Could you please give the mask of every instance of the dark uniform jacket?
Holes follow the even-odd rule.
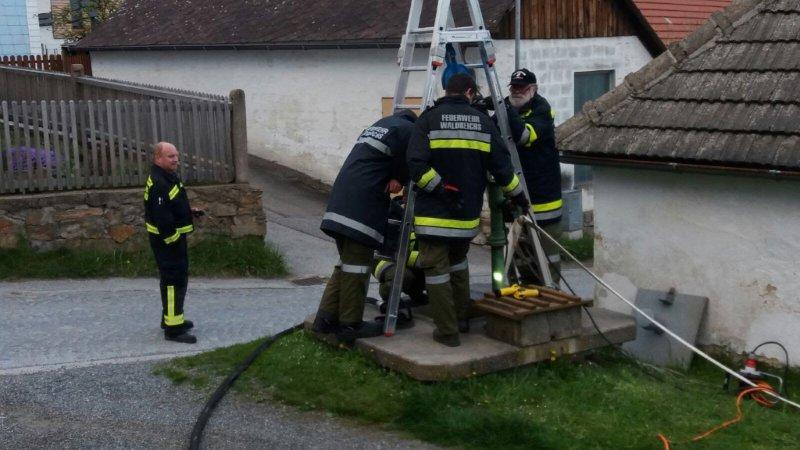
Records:
[[[153,164],[151,168],[151,173],[146,182],[144,193],[145,225],[149,233],[158,238],[157,242],[168,245],[177,242],[182,235],[193,232],[193,224],[192,215],[187,195],[182,183],[177,175],[166,171]]]
[[[517,146],[523,172],[531,199],[532,209],[538,221],[547,221],[559,219],[561,215],[561,172],[558,153],[555,144],[555,138],[554,115],[550,106],[546,99],[537,93],[530,101],[519,109],[519,117],[524,122],[525,128],[523,136]]]
[[[473,238],[479,231],[479,218],[483,202],[483,195],[487,182],[487,170],[507,195],[512,196],[523,191],[518,178],[514,173],[508,152],[497,128],[488,116],[469,105],[467,98],[462,96],[448,96],[440,99],[419,117],[409,144],[407,160],[411,176],[419,189],[416,201],[414,225],[417,236],[460,240]],[[436,194],[437,186],[443,183],[454,186],[460,191],[463,206],[457,209],[445,195]]]
[[[322,231],[335,238],[344,237],[376,249],[383,243],[387,221],[390,196],[385,190],[387,184],[392,177],[404,184],[409,177],[405,164],[406,149],[416,116],[410,111],[402,111],[390,116],[383,118],[362,132],[344,163],[334,183],[328,205],[321,224]]]

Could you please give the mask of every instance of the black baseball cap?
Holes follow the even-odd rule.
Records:
[[[509,85],[523,86],[537,83],[537,80],[535,74],[526,69],[519,69],[512,73],[511,78]]]

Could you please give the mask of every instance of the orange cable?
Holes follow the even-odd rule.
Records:
[[[736,402],[737,413],[735,417],[703,433],[692,438],[691,441],[695,442],[705,438],[719,430],[725,428],[742,420],[743,414],[741,407],[743,398],[748,395],[759,404],[765,407],[773,407],[777,401],[768,400],[759,393],[768,391],[775,393],[774,389],[767,382],[759,381],[756,387],[751,387],[740,392],[737,397]],[[663,433],[659,433],[658,437],[664,446],[664,450],[670,450],[670,441]]]

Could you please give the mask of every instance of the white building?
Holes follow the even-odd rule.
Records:
[[[0,10],[0,56],[33,55],[60,53],[63,40],[54,37],[51,22],[51,11],[53,7],[51,1],[58,4],[66,2],[57,0],[2,0]]]
[[[800,358],[800,127],[800,67],[792,53],[799,44],[796,25],[800,20],[800,0],[740,0],[629,78],[621,86],[585,106],[584,113],[567,121],[557,129],[557,140],[566,162],[594,165],[595,235],[595,269],[613,286],[633,298],[637,288],[665,290],[674,287],[679,292],[709,297],[710,302],[700,330],[699,343],[721,345],[736,351],[748,351],[763,341],[776,340],[788,347],[791,361]],[[628,310],[614,295],[599,288],[596,298],[600,307]],[[764,348],[763,353],[783,359],[779,349]]]
[[[222,94],[236,88],[244,89],[247,100],[249,146],[251,154],[271,160],[331,184],[359,132],[383,115],[382,99],[392,96],[397,78],[396,51],[407,18],[409,1],[376,2],[364,0],[303,0],[283,2],[265,11],[236,1],[197,1],[192,10],[174,10],[158,0],[137,0],[115,18],[99,26],[75,47],[91,52],[93,75]],[[583,101],[599,96],[664,49],[664,45],[629,7],[606,0],[567,1],[562,3],[588,5],[569,16],[533,19],[534,11],[525,11],[521,63],[538,74],[541,92],[555,108],[559,122],[571,116]],[[483,2],[484,19],[497,40],[498,71],[502,81],[508,79],[513,68],[514,44],[510,34],[513,0]],[[421,85],[412,83],[408,92],[421,92]],[[436,2],[428,0],[428,14]],[[171,26],[152,27],[153,22]],[[572,20],[583,13],[582,20]]]

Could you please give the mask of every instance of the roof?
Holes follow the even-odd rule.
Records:
[[[786,171],[800,174],[800,72],[800,0],[739,0],[721,12],[715,13],[710,20],[684,40],[671,44],[667,51],[638,71],[627,76],[623,84],[594,101],[585,104],[582,112],[557,128],[557,142],[566,162],[627,164],[649,162],[686,164],[728,170],[747,168],[759,171]]]
[[[365,47],[398,46],[406,27],[411,0],[136,0],[126,0],[120,11],[106,22],[100,24],[86,37],[74,45],[75,49],[94,50],[246,48],[286,48]],[[494,30],[503,16],[513,5],[513,0],[481,0],[484,21],[490,30]],[[426,1],[423,10],[423,25],[432,25],[436,2]],[[466,17],[466,2],[454,2],[454,11],[457,25],[460,17]]]
[[[731,0],[632,0],[657,35],[665,45],[684,38],[708,20],[712,13],[723,9],[731,4]]]

